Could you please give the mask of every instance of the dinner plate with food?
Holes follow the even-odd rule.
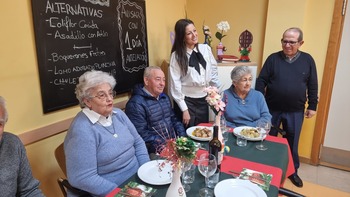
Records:
[[[186,131],[187,135],[191,138],[195,140],[202,141],[210,141],[212,138],[213,133],[213,129],[212,127],[200,126],[192,126],[194,127],[189,127]]]
[[[234,128],[233,134],[237,136],[237,135],[242,136],[244,136],[247,140],[254,141],[261,141],[262,137],[261,133],[256,129],[258,128],[246,126],[241,126],[239,127]]]

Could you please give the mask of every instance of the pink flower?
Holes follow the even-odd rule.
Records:
[[[204,91],[208,94],[206,98],[206,100],[208,104],[216,115],[220,111],[224,111],[224,109],[226,105],[221,99],[221,95],[218,93],[218,89],[215,87],[210,86],[206,88],[205,89]]]

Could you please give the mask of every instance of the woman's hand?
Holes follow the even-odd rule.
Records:
[[[188,110],[184,110],[186,111],[183,111],[183,123],[186,127],[189,123],[190,121],[190,115]]]

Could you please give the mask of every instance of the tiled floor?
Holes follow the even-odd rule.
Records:
[[[304,187],[302,188],[295,187],[288,179],[285,183],[284,187],[304,195],[310,197],[350,197],[350,172],[327,167],[323,166],[315,166],[302,163],[298,171],[299,176],[301,177],[304,183]]]

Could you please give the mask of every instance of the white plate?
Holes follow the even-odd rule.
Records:
[[[255,127],[253,127],[245,126],[242,126],[234,128],[233,133],[235,135],[241,136],[240,132],[242,132],[240,131],[246,128],[248,129],[253,128]],[[260,141],[262,138],[261,133],[260,136],[256,138],[252,138],[244,136],[247,140],[254,141]]]
[[[249,180],[233,179],[228,179],[221,181],[216,185],[214,189],[214,193],[216,197],[224,197],[231,196],[252,197],[267,197],[266,193],[260,187],[255,184],[251,183]]]
[[[213,133],[213,129],[212,127],[200,126],[192,126],[194,127],[189,127],[186,131],[187,135],[191,138],[195,140],[202,141],[210,141],[212,139],[212,135],[214,134],[211,134],[211,137],[205,138],[199,137],[195,137],[197,136],[192,135],[192,132],[197,128],[206,128],[208,129]]]
[[[170,163],[165,162],[165,160],[153,160],[144,164],[139,168],[137,173],[140,179],[145,182],[149,184],[156,185],[163,185],[171,183],[172,179],[172,167]],[[162,163],[165,164],[163,167],[159,167]]]

